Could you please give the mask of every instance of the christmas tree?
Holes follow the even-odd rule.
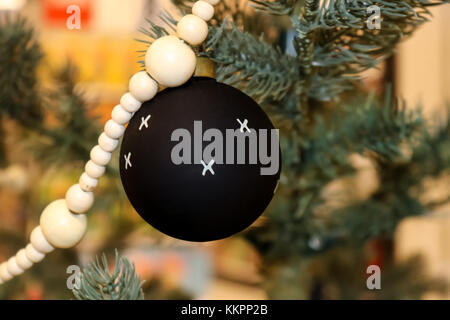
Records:
[[[244,238],[261,256],[262,285],[270,299],[353,299],[364,298],[385,299],[420,298],[424,292],[445,290],[439,280],[423,278],[420,259],[397,263],[392,259],[392,239],[399,222],[410,216],[425,214],[448,199],[430,202],[421,200],[425,178],[438,177],[450,168],[449,118],[437,123],[426,122],[420,113],[411,111],[396,97],[388,80],[381,92],[370,91],[362,80],[363,73],[388,60],[395,52],[396,46],[430,18],[429,8],[449,2],[420,0],[402,1],[317,0],[243,1],[226,0],[217,6],[207,40],[196,52],[201,59],[200,68],[204,67],[220,81],[238,88],[260,103],[280,131],[283,165],[282,174],[277,194],[264,216],[257,224],[238,236]],[[53,85],[50,91],[39,86],[37,70],[42,54],[30,27],[23,21],[3,17],[0,33],[0,113],[2,118],[13,121],[43,167],[80,167],[79,163],[87,158],[100,130],[97,120],[88,116],[88,106],[76,89],[75,72],[71,65],[53,74]],[[109,168],[108,183],[101,188],[100,206],[104,211],[115,212],[122,210],[126,199],[117,186],[117,163]],[[142,43],[151,44],[153,40],[171,33],[178,21],[166,11],[160,16],[164,24],[158,25],[152,21],[141,30],[145,35]],[[362,161],[374,169],[378,185],[364,195],[354,193],[354,184]],[[379,265],[383,269],[384,290],[368,292],[364,278],[366,269],[369,264]],[[129,221],[112,220],[107,249],[121,246],[120,238],[134,227]],[[130,277],[123,297],[141,298],[137,279]],[[182,14],[188,12],[194,2],[175,0],[175,4]],[[83,286],[76,296],[80,298],[91,298],[96,295]],[[44,203],[36,203],[30,198],[27,210],[39,212]],[[12,253],[26,242],[20,238],[6,249]],[[330,192],[330,186],[337,182],[344,186],[337,195]],[[1,156],[4,167],[11,164],[3,150]],[[56,120],[51,127],[42,118],[50,116]],[[368,255],[367,245],[374,248],[375,254]],[[276,29],[276,37],[269,32]],[[36,275],[43,270],[35,269]]]

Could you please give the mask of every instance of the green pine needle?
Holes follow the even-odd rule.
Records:
[[[144,296],[142,288],[143,283],[135,272],[134,264],[124,257],[120,257],[116,249],[115,258],[115,263],[114,270],[110,271],[105,253],[102,256],[101,262],[97,257],[95,262],[83,269],[80,280],[80,289],[73,289],[73,293],[78,300],[143,300]]]

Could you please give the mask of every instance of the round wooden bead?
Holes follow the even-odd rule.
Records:
[[[158,83],[149,76],[147,72],[142,71],[135,74],[130,80],[129,85],[129,89],[132,96],[141,102],[145,102],[153,98],[156,94],[158,90]]]
[[[39,252],[31,243],[27,245],[25,249],[25,253],[27,258],[34,263],[37,263],[43,260],[46,254]]]
[[[205,0],[205,1],[214,6],[216,5],[221,1],[219,0]]]
[[[11,275],[16,276],[23,274],[25,270],[19,267],[16,260],[16,257],[14,256],[9,259],[7,263],[7,269]]]
[[[92,161],[98,165],[102,166],[106,166],[111,160],[112,155],[111,153],[104,150],[98,145],[92,149],[90,154],[91,158]]]
[[[103,132],[99,137],[98,142],[100,147],[104,150],[108,152],[113,152],[118,146],[119,140],[117,139],[113,139],[107,136],[106,133]]]
[[[90,177],[85,171],[81,176],[79,180],[79,183],[80,187],[83,191],[90,192],[91,192],[97,187],[98,183],[98,179]]]
[[[80,242],[86,233],[87,227],[87,220],[86,215],[80,214],[75,214],[70,211],[65,200],[58,200],[53,202],[45,208],[40,218],[40,224],[43,233],[48,240],[54,247],[61,248],[71,248]]]
[[[53,252],[54,248],[47,240],[43,234],[41,229],[38,225],[32,232],[30,237],[30,241],[34,248],[43,253],[48,253]]]
[[[16,256],[16,260],[19,267],[25,270],[26,270],[32,267],[33,263],[26,255],[25,249],[20,249]]]
[[[124,134],[125,128],[124,126],[112,120],[109,120],[105,125],[104,131],[108,137],[112,138],[113,139],[118,139]]]
[[[147,72],[160,84],[166,87],[176,87],[181,85],[187,81],[194,73],[196,65],[196,56],[192,49],[175,36],[165,36],[156,40],[147,51],[145,60]]]
[[[0,265],[0,275],[1,279],[5,282],[10,280],[14,277],[13,276],[8,270],[7,267],[7,263],[5,262]]]
[[[129,122],[133,115],[133,113],[129,112],[122,107],[120,104],[113,108],[113,110],[111,116],[112,120],[117,123],[121,125],[123,125]]]
[[[79,184],[76,184],[69,188],[66,194],[65,199],[69,210],[75,213],[81,214],[87,212],[92,206],[94,202],[94,196],[92,192],[87,192],[82,190]]]
[[[206,38],[208,34],[208,26],[206,22],[202,19],[197,16],[192,14],[188,14],[183,17],[177,24],[177,34],[180,38],[184,40],[190,44],[195,46],[201,44]]]
[[[104,166],[100,166],[96,164],[91,160],[90,160],[86,163],[85,170],[85,171],[90,177],[98,179],[99,178],[104,174],[106,169]]]
[[[127,93],[123,95],[120,101],[120,103],[125,110],[131,113],[138,111],[142,104],[139,100],[137,100],[131,93]]]
[[[209,21],[214,15],[214,7],[209,3],[205,1],[200,0],[200,1],[195,2],[192,8],[192,13],[202,19],[206,21]]]

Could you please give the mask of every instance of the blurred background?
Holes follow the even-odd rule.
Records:
[[[113,258],[115,248],[136,265],[137,273],[145,280],[144,291],[147,299],[174,298],[205,299],[266,299],[270,297],[295,298],[315,298],[315,283],[309,284],[308,295],[272,294],[270,289],[283,287],[283,283],[272,284],[269,278],[263,279],[261,272],[265,267],[260,254],[244,237],[238,236],[212,243],[198,244],[187,243],[168,238],[149,227],[131,208],[122,188],[114,165],[100,186],[95,207],[89,215],[89,230],[85,238],[76,249],[65,251],[57,250],[30,272],[0,289],[0,299],[63,299],[74,298],[66,286],[66,268],[70,265],[85,265],[102,251]],[[54,100],[44,101],[47,105],[66,103],[67,108],[78,108],[76,103],[86,105],[86,116],[91,122],[80,119],[79,132],[74,132],[74,140],[86,140],[100,132],[100,127],[127,88],[128,80],[139,68],[137,51],[146,48],[135,38],[143,38],[137,29],[144,25],[146,17],[158,24],[161,9],[168,9],[175,17],[179,14],[168,0],[0,0],[0,10],[22,15],[34,29],[44,57],[37,70],[41,88],[53,93]],[[6,160],[0,171],[0,259],[4,260],[25,244],[29,233],[37,224],[40,212],[50,201],[63,197],[66,189],[78,178],[83,165],[74,154],[72,159],[59,158],[58,153],[53,155],[60,142],[57,130],[51,136],[53,140],[43,140],[6,117],[2,117],[1,124],[3,150]],[[423,106],[426,117],[435,118],[445,111],[450,95],[450,5],[432,9],[434,17],[409,39],[400,45],[396,54],[375,71],[368,72],[364,80],[370,88],[381,91],[386,80],[393,83],[396,95],[407,102],[410,107]],[[420,256],[424,273],[410,275],[412,282],[427,278],[438,279],[428,288],[418,286],[395,287],[395,272],[382,279],[382,286],[390,287],[386,281],[393,280],[391,291],[416,290],[418,294],[405,297],[447,299],[450,295],[447,290],[435,287],[450,281],[450,205],[443,205],[422,216],[404,219],[397,228],[392,240],[378,239],[368,242],[364,247],[364,260],[357,263],[382,265],[389,260],[401,263]],[[361,194],[378,183],[369,165],[359,158],[363,174],[346,186]],[[67,25],[67,7],[75,4],[81,8],[81,29],[68,30]],[[372,298],[371,293],[340,293],[331,284],[327,298]],[[439,197],[440,193],[449,191],[448,175],[439,185],[430,182],[428,198]],[[355,282],[364,287],[367,276],[363,267],[356,276],[337,279],[335,284],[341,282]],[[280,44],[282,35],[276,28],[264,32]],[[334,254],[349,260],[349,269],[355,260],[351,254],[335,251]],[[48,146],[37,150],[33,148],[33,138]],[[51,125],[57,121],[48,116],[44,118]],[[68,93],[60,98],[61,84]],[[401,293],[385,297],[402,298]],[[73,103],[74,95],[83,101]],[[329,277],[342,277],[338,274]]]

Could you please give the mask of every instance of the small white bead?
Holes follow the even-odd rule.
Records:
[[[106,169],[104,166],[100,166],[96,164],[91,160],[87,162],[85,167],[85,171],[90,177],[98,179],[99,178],[104,174]]]
[[[145,61],[147,71],[160,85],[167,87],[177,87],[188,81],[195,71],[196,63],[196,56],[192,49],[175,36],[165,36],[158,39],[151,45],[147,51]]]
[[[79,184],[82,190],[87,192],[91,192],[97,187],[98,183],[98,179],[90,177],[85,171],[81,176],[79,180]]]
[[[117,123],[121,125],[123,125],[129,122],[133,116],[133,113],[129,112],[122,107],[120,104],[115,107],[114,108],[111,115],[112,120]]]
[[[111,160],[112,155],[111,153],[104,150],[99,146],[97,145],[92,149],[90,154],[91,158],[92,161],[98,165],[102,166],[106,166]]]
[[[112,120],[108,120],[106,124],[104,130],[107,136],[113,139],[118,139],[124,134],[125,128],[124,126]]]
[[[66,194],[65,199],[69,210],[75,213],[82,214],[88,211],[92,206],[94,202],[94,196],[92,192],[87,192],[82,190],[79,184],[76,184],[69,188]]]
[[[130,79],[129,86],[129,90],[133,97],[141,102],[145,102],[151,100],[155,96],[158,91],[158,83],[149,76],[147,72],[142,71],[137,73]]]
[[[205,1],[200,0],[200,1],[195,2],[192,8],[192,13],[197,16],[206,21],[209,21],[214,15],[214,7],[209,3]]]
[[[142,103],[135,98],[131,93],[127,93],[123,95],[120,101],[120,103],[125,110],[131,113],[134,113],[139,110],[142,104]]]
[[[45,236],[54,247],[61,248],[71,248],[80,242],[86,233],[87,227],[87,220],[86,215],[80,214],[75,214],[69,211],[65,200],[58,200],[53,202],[45,208],[40,218],[40,225]]]
[[[100,147],[104,150],[108,152],[113,152],[118,146],[119,140],[117,139],[113,139],[107,136],[106,133],[103,132],[99,137],[98,142]]]
[[[197,16],[192,14],[188,14],[181,18],[177,25],[177,34],[180,38],[184,40],[190,44],[195,46],[201,44],[206,38],[208,34],[208,26],[206,22],[202,19]]]
[[[5,282],[10,280],[14,277],[13,276],[8,270],[7,267],[7,263],[5,262],[0,265],[0,275],[1,279]]]
[[[30,241],[34,248],[35,248],[40,252],[45,254],[51,252],[55,249],[54,248],[47,240],[43,234],[41,229],[38,225],[32,232],[30,237]]]
[[[32,267],[33,263],[26,255],[25,249],[20,249],[16,256],[16,260],[19,267],[25,270],[26,270]]]
[[[40,252],[39,252],[31,243],[27,245],[25,249],[25,253],[27,258],[34,263],[37,263],[43,260],[45,256],[46,255]]]
[[[219,0],[205,0],[205,1],[214,6],[215,5],[216,5],[221,1]]]
[[[20,275],[24,273],[24,269],[20,268],[17,263],[16,258],[15,256],[9,259],[7,263],[7,269],[11,275],[16,276]]]

